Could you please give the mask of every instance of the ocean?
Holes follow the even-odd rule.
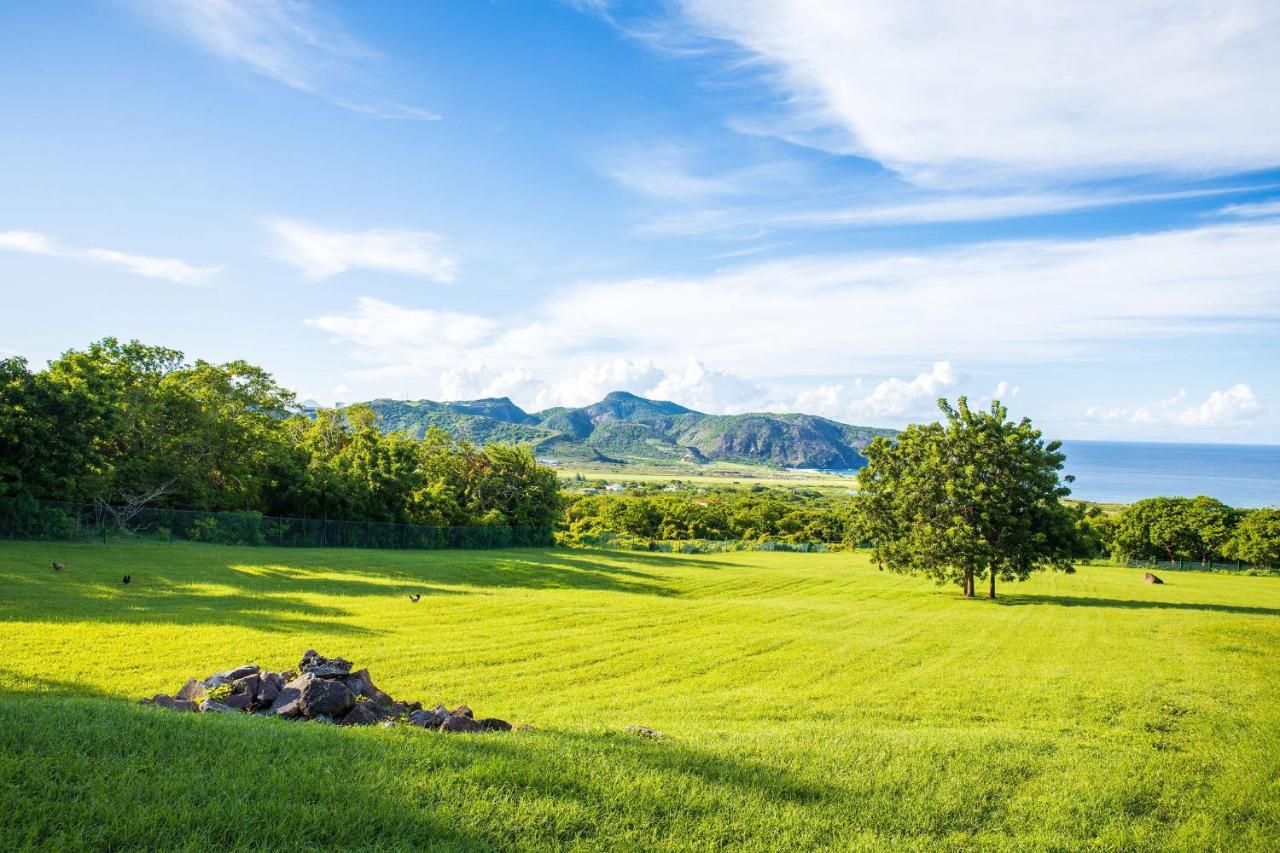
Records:
[[[1077,476],[1072,486],[1072,497],[1100,503],[1130,503],[1147,497],[1208,495],[1236,507],[1280,506],[1280,446],[1092,441],[1063,441],[1063,450],[1067,456],[1065,472]]]
[[[1245,508],[1280,506],[1280,445],[1252,445],[1091,441],[1062,441],[1067,458],[1063,474],[1074,474],[1077,480],[1071,486],[1073,498],[1100,503],[1130,503],[1147,497],[1205,495],[1219,499],[1231,506]],[[858,472],[852,469],[828,472],[853,475]]]

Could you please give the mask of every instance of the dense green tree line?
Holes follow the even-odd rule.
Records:
[[[591,544],[619,536],[641,543],[647,540],[704,540],[756,542],[816,543],[857,545],[862,539],[852,499],[845,497],[830,497],[815,491],[757,487],[678,491],[674,493],[568,495],[562,521],[564,541],[573,544]]]
[[[1118,559],[1182,559],[1203,562],[1237,561],[1262,566],[1280,566],[1280,509],[1239,510],[1210,497],[1199,496],[1194,498],[1160,497],[1141,500],[1112,515],[1098,515],[1090,520],[1097,533],[1101,548]]]
[[[97,503],[110,509],[143,505],[214,511],[257,511],[268,515],[339,518],[438,525],[550,525],[559,511],[559,492],[555,472],[537,464],[528,449],[495,444],[480,448],[433,429],[422,439],[381,431],[367,406],[320,412],[312,419],[297,413],[294,395],[280,386],[268,372],[242,361],[190,363],[176,350],[107,338],[81,351],[70,351],[34,373],[21,358],[0,359],[0,496]]]

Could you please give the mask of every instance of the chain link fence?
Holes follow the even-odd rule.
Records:
[[[144,507],[122,525],[105,508],[85,504],[17,499],[0,499],[0,539],[71,541],[185,541],[254,546],[401,549],[486,549],[544,547],[554,544],[553,528],[486,525],[444,527],[382,522],[294,518],[266,516],[256,512],[208,512]]]

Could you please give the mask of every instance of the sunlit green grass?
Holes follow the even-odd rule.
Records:
[[[1169,572],[1164,586],[1143,586],[1140,571],[1097,567],[1005,587],[999,602],[960,600],[953,590],[874,571],[862,555],[744,553],[686,556],[569,551],[428,553],[0,543],[0,812],[5,846],[333,848],[338,847],[843,848],[1103,848],[1274,849],[1280,841],[1280,579]],[[536,732],[449,737],[416,729],[362,730],[140,708],[134,700],[242,662],[291,667],[307,647],[354,660],[394,697],[471,705],[479,714],[534,724]],[[630,723],[657,727],[667,737],[649,742],[622,733]]]

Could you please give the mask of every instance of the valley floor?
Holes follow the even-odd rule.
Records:
[[[1169,572],[1164,586],[1144,586],[1140,571],[1094,566],[1003,588],[999,601],[969,601],[919,580],[878,573],[862,555],[753,553],[687,556],[565,550],[435,553],[231,548],[185,544],[120,546],[0,543],[0,796],[6,847],[442,848],[1041,849],[1275,849],[1280,843],[1280,579]],[[535,732],[449,737],[413,728],[357,729],[142,708],[134,700],[242,662],[291,668],[307,647],[352,660],[394,697],[471,705],[480,714],[533,724]],[[651,742],[622,733],[631,723],[659,728],[666,737]]]

